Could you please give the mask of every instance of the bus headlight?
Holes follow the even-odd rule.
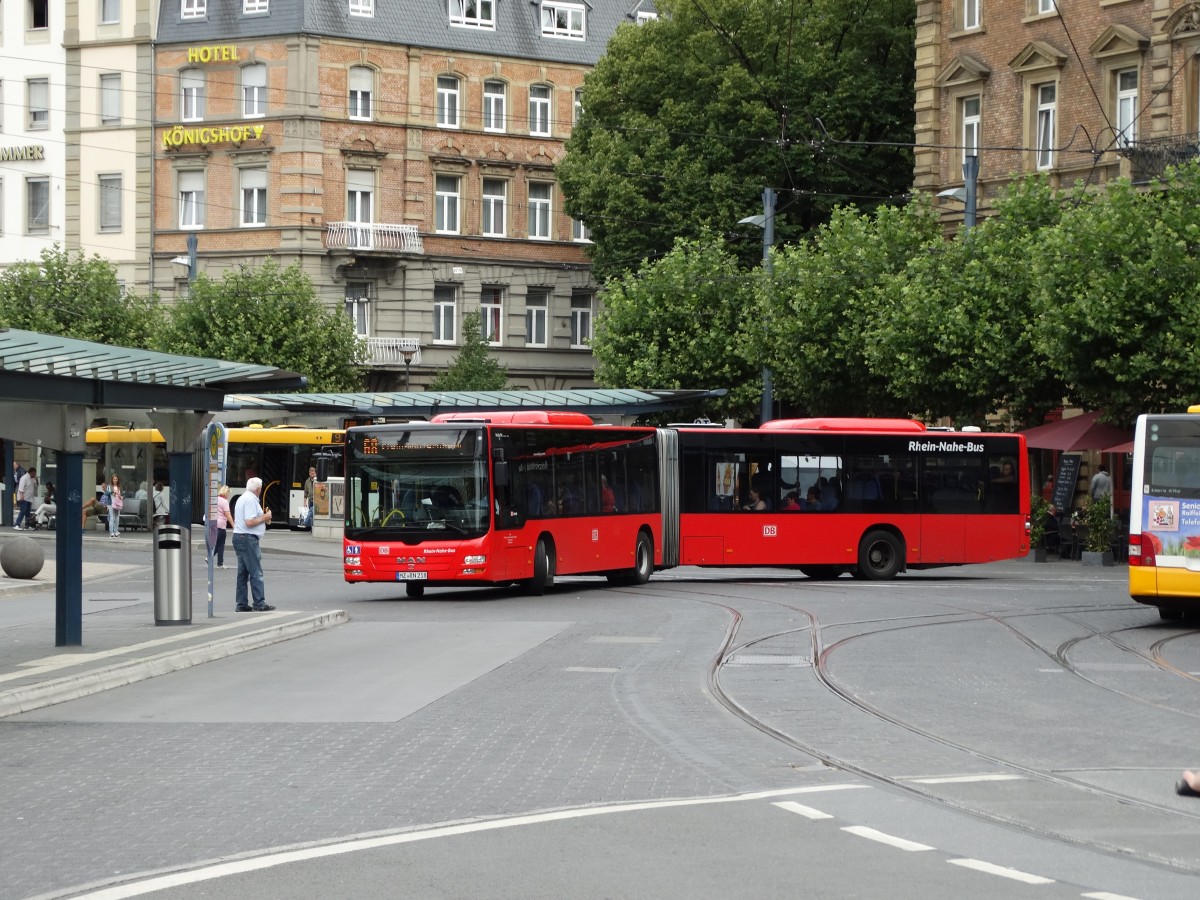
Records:
[[[345,559],[345,565],[350,566],[357,566],[361,564],[360,557],[354,556],[347,556]]]
[[[467,555],[463,561],[464,565],[481,565],[486,563],[486,555]]]

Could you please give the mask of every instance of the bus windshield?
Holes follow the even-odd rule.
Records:
[[[478,538],[489,528],[489,492],[487,474],[486,444],[479,428],[426,429],[357,432],[347,450],[346,485],[346,536],[353,539],[394,539],[411,543],[432,539]]]

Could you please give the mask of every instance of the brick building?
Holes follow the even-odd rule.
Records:
[[[565,215],[553,172],[579,109],[579,90],[615,28],[639,17],[630,1],[515,3],[507,0],[167,0],[161,5],[154,63],[153,259],[159,290],[186,290],[185,269],[170,261],[186,254],[188,234],[197,234],[199,269],[217,277],[228,268],[274,259],[284,266],[299,260],[326,302],[351,314],[372,356],[372,389],[418,387],[454,358],[462,344],[462,318],[475,310],[513,386],[545,389],[592,386],[594,369],[588,345],[598,300],[585,252],[586,228]]]
[[[1200,2],[1173,0],[917,0],[917,38],[915,188],[935,192],[963,185],[962,163],[968,153],[979,156],[978,203],[980,214],[1014,174],[1045,170],[1057,186],[1068,186],[1080,179],[1095,186],[1121,174],[1145,181],[1169,163],[1195,155],[1200,127]],[[950,204],[947,215],[961,217],[962,205]]]

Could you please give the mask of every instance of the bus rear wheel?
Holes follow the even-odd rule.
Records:
[[[610,583],[614,585],[638,585],[647,583],[653,573],[654,563],[653,546],[648,535],[640,533],[636,541],[634,558],[635,564],[632,569],[611,573],[607,576]]]
[[[903,559],[903,547],[898,538],[890,532],[878,529],[867,533],[860,543],[858,557],[858,575],[868,580],[891,580],[899,572]]]
[[[1159,618],[1164,621],[1177,621],[1184,618],[1184,611],[1181,607],[1167,606],[1158,606]]]
[[[533,577],[527,584],[526,589],[531,595],[539,596],[545,593],[546,589],[552,586],[554,581],[554,562],[545,540],[540,537],[536,543],[534,551],[533,570]]]
[[[418,582],[407,582],[405,588],[407,597],[416,599],[423,597],[425,589],[424,585]]]

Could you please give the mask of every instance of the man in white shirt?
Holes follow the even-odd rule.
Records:
[[[27,517],[31,519],[32,505],[34,501],[39,499],[39,488],[35,468],[30,467],[20,478],[17,488],[17,497],[19,514],[14,525],[15,530],[21,530]]]
[[[246,491],[237,500],[234,517],[233,547],[237,556],[236,597],[236,612],[275,610],[274,606],[267,605],[262,569],[260,540],[272,518],[271,510],[264,511],[260,502],[263,481],[256,476],[247,480]],[[248,589],[253,598],[253,605],[249,604]]]

